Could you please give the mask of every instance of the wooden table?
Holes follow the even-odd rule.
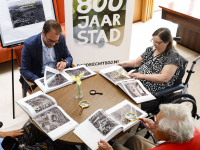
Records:
[[[176,36],[182,38],[182,40],[177,43],[181,45],[182,45],[199,53],[200,53],[200,8],[200,0],[181,0],[173,2],[172,2],[158,6],[162,8],[162,19],[165,19],[173,22],[178,24],[178,27]]]
[[[82,81],[81,87],[83,92],[83,99],[81,100],[88,100],[90,103],[90,107],[84,110],[83,111],[82,115],[79,115],[80,109],[79,104],[80,100],[75,99],[75,89],[76,83],[67,86],[57,90],[47,93],[51,96],[54,97],[57,102],[58,105],[61,106],[64,111],[76,121],[80,124],[81,123],[91,115],[98,109],[103,108],[101,109],[106,110],[121,102],[126,99],[133,103],[133,104],[138,105],[130,98],[117,86],[116,86],[109,81],[98,73],[97,74],[97,75],[87,78],[83,80]],[[64,142],[69,144],[73,144],[80,145],[85,144],[71,131],[58,139],[60,142]],[[103,93],[103,95],[91,95],[89,94],[90,90],[95,90],[99,92]],[[33,91],[36,92],[40,90],[40,88],[38,87]],[[121,133],[119,134],[123,134],[125,133]]]

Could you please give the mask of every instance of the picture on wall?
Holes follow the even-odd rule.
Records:
[[[7,3],[11,19],[13,27],[13,28],[17,28],[19,27],[28,25],[37,23],[46,21],[44,12],[42,0],[27,0],[13,1],[7,0]]]
[[[56,20],[55,15],[53,1],[51,0],[1,0],[0,7],[0,33],[1,43],[2,47],[9,47],[13,45],[17,45],[21,44],[28,38],[41,32],[44,24],[46,20]]]

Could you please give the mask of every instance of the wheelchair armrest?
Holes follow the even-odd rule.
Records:
[[[173,92],[184,88],[184,85],[182,84],[177,84],[179,85],[175,85],[162,90],[158,91],[153,95],[156,97],[160,97],[167,94],[173,93]]]

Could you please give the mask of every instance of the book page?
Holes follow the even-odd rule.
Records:
[[[68,68],[64,70],[69,76],[74,76],[72,75],[76,76],[80,75],[83,71],[84,72],[84,76],[80,79],[83,79],[91,76],[96,75],[96,73],[84,65],[80,65],[82,66],[72,67],[74,68]]]
[[[42,113],[47,110],[52,108],[56,106],[57,104],[55,100],[55,99],[48,95],[47,95],[40,91],[37,92],[29,96],[17,101],[18,104],[32,117],[34,117]]]
[[[139,80],[132,79],[130,80],[121,82],[120,84],[119,82],[119,87],[126,93],[137,103],[146,102],[144,101],[154,100],[156,99],[142,84]]]
[[[127,100],[126,100],[122,101],[122,102],[107,110],[106,112],[109,116],[115,120],[120,124],[123,126],[123,131],[125,131],[129,129],[131,127],[139,122],[139,120],[138,120],[131,122],[126,119],[125,116],[128,113],[132,113],[137,114],[135,115],[139,118],[143,118],[147,116],[147,113],[142,110]]]
[[[117,129],[121,128],[121,125],[107,115],[103,110],[100,109],[96,111],[87,119],[76,128],[75,127],[74,133],[87,145],[92,149],[97,149],[98,147],[98,146],[97,142],[101,139],[106,140],[106,141],[110,139],[115,135],[123,129],[116,131]],[[112,134],[115,133],[114,135]]]
[[[34,82],[37,84],[44,93],[47,93],[57,89],[61,88],[65,86],[73,83],[73,81],[68,74],[66,74],[63,70],[60,74],[57,70],[47,66],[45,68],[45,73],[43,78],[36,79]]]
[[[100,74],[101,74],[109,80],[115,84],[117,84],[122,81],[129,80],[130,78],[129,74],[127,74],[129,73],[125,71],[127,70],[125,70],[120,66],[113,66],[102,70],[100,70]]]
[[[39,126],[53,141],[70,131],[75,128],[78,124],[77,122],[76,122],[66,113],[64,111],[61,107],[57,106],[58,107],[54,107],[35,117],[33,119]]]
[[[59,86],[66,85],[68,82],[72,82],[72,80],[69,76],[69,75],[64,72],[65,71],[60,72],[57,70],[48,66],[45,67],[44,79],[45,87],[48,88],[53,88],[58,87],[59,89]]]

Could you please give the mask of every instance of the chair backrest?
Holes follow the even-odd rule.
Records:
[[[14,47],[14,53],[15,53],[18,64],[19,68],[21,65],[21,54],[23,47],[23,45],[19,46]]]
[[[180,56],[182,59],[183,61],[183,65],[185,67],[181,70],[179,75],[177,79],[174,83],[174,85],[182,84],[182,79],[185,73],[188,62],[188,60],[182,56],[180,54]]]

